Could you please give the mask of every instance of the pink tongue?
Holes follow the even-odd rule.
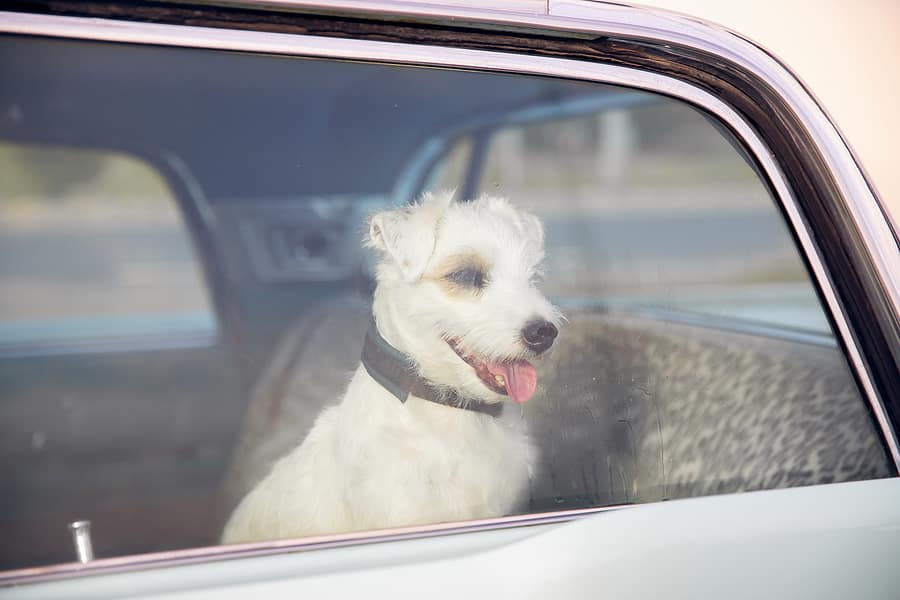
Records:
[[[517,361],[517,362],[501,364],[489,364],[487,365],[490,372],[495,375],[499,374],[505,378],[507,394],[517,403],[525,403],[533,396],[536,390],[537,382],[537,376],[535,368],[528,361]]]

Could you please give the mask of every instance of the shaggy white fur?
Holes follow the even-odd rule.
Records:
[[[431,402],[412,396],[403,403],[372,379],[362,364],[355,372],[340,404],[324,410],[302,444],[275,464],[270,474],[243,499],[224,528],[224,544],[494,517],[513,512],[526,491],[534,459],[518,410],[508,411],[500,418]],[[454,203],[449,193],[427,195],[414,206],[373,215],[366,244],[382,253],[372,308],[378,330],[391,345],[414,358],[419,373],[433,385],[468,399],[486,402],[527,401],[534,392],[537,378],[529,361],[552,345],[560,315],[533,285],[543,258],[543,230],[538,218],[514,208],[504,199],[486,196],[467,203]],[[537,343],[534,337],[534,323],[544,325]],[[485,378],[494,378],[493,390]]]

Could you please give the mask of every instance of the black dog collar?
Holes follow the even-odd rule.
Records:
[[[430,384],[417,373],[414,367],[414,361],[407,355],[392,346],[381,336],[373,318],[370,322],[362,352],[362,363],[369,375],[379,384],[404,403],[410,394],[435,403],[455,408],[487,414],[496,418],[502,414],[503,404],[464,399],[454,392],[445,392]]]

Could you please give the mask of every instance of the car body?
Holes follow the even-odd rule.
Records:
[[[384,2],[221,2],[214,5],[25,4],[1,15],[2,149],[33,172],[7,213],[6,322],[0,332],[8,505],[0,592],[16,597],[213,596],[379,593],[400,596],[613,594],[628,597],[894,597],[900,580],[889,557],[900,547],[900,375],[900,255],[895,232],[848,146],[813,98],[783,65],[745,39],[693,20],[615,4],[564,0],[497,4],[491,8]],[[545,458],[526,511],[493,519],[234,546],[215,545],[223,516],[275,459],[296,444],[319,410],[339,394],[368,318],[369,265],[359,246],[361,223],[373,209],[453,186],[462,199],[503,192],[538,211],[548,231],[547,289],[570,319],[542,377],[550,397],[523,410]],[[69,563],[66,523],[92,519],[97,560]],[[48,180],[75,181],[59,195]],[[64,293],[64,308],[42,304]],[[166,196],[166,210],[147,199]]]

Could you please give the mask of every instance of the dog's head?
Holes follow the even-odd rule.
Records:
[[[537,375],[530,361],[549,350],[557,336],[560,314],[536,288],[544,255],[542,226],[537,217],[517,209],[501,198],[484,196],[468,203],[453,203],[452,194],[426,194],[418,204],[406,208],[381,212],[371,217],[367,244],[383,253],[378,269],[373,310],[380,333],[394,346],[412,356],[418,364],[421,375],[437,386],[449,388],[466,397],[491,402],[502,401],[506,396],[521,404],[531,398],[537,387]]]

